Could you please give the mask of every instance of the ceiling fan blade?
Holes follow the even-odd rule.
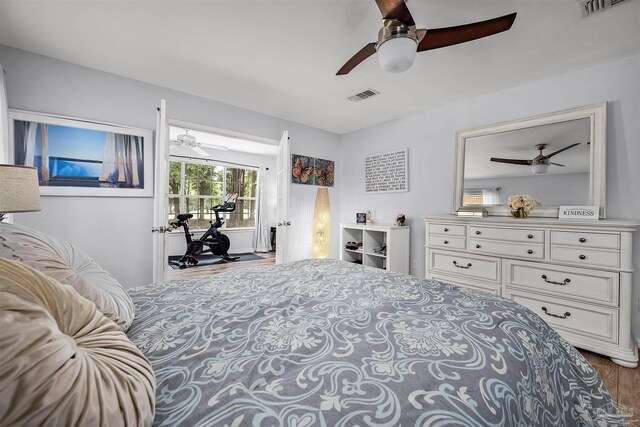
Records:
[[[369,43],[358,52],[342,66],[340,70],[335,75],[343,75],[347,74],[354,68],[370,56],[376,53],[376,43]]]
[[[502,32],[510,29],[515,19],[517,12],[504,16],[484,21],[457,26],[434,29],[428,29],[426,35],[420,42],[417,49],[418,52],[440,48],[462,43],[474,40]]]
[[[416,25],[407,6],[404,0],[376,0],[376,3],[382,15],[383,19],[394,19],[403,23],[408,26]]]
[[[504,163],[522,165],[529,165],[531,164],[531,160],[510,159],[496,158],[492,157],[491,159],[490,157],[490,161]]]
[[[561,149],[554,152],[545,156],[548,158],[549,158],[558,154],[562,152],[578,145],[580,145],[580,143],[575,143]]]
[[[558,166],[565,167],[565,165],[557,163],[551,162],[549,163],[552,165]]]

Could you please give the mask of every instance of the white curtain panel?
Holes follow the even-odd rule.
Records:
[[[254,235],[254,252],[268,252],[271,250],[270,231],[267,214],[268,210],[265,194],[265,178],[266,170],[262,167],[258,174],[259,200],[256,222],[256,229]]]
[[[8,131],[8,106],[5,81],[5,71],[0,63],[0,164],[4,164],[9,163],[8,154],[8,146],[9,142]]]

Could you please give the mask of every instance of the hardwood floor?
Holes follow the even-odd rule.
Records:
[[[584,350],[580,350],[581,354],[592,364],[602,378],[613,399],[619,406],[621,411],[626,415],[630,427],[640,427],[640,367],[632,369],[622,367],[612,362],[609,358]],[[223,263],[211,266],[205,266],[180,270],[169,269],[169,279],[176,279],[215,274],[233,270],[261,265],[275,264],[275,252],[257,254],[265,259],[249,261]]]
[[[614,363],[607,357],[603,356],[584,350],[579,351],[594,367],[602,378],[612,397],[617,403],[622,413],[625,414],[630,427],[640,427],[640,367],[632,369],[622,367]]]
[[[275,250],[267,253],[255,253],[265,259],[235,262],[227,262],[206,266],[191,267],[184,269],[174,269],[169,266],[168,279],[170,280],[187,278],[206,275],[217,274],[237,269],[257,266],[262,265],[269,265],[275,263]]]

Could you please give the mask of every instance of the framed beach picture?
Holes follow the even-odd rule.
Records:
[[[151,131],[52,115],[13,110],[9,110],[10,133],[9,154],[15,164],[35,167],[38,171],[41,195],[81,196],[153,197],[152,150],[153,139]]]

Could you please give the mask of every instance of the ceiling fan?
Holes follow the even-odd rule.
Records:
[[[209,153],[200,147],[201,143],[197,142],[195,136],[188,134],[189,130],[185,130],[185,134],[179,134],[176,138],[176,140],[171,140],[171,143],[176,146],[183,145],[190,148],[201,156],[205,157],[209,157]]]
[[[515,13],[484,21],[457,26],[432,29],[416,29],[416,25],[404,0],[375,0],[383,18],[383,26],[378,35],[378,41],[374,43],[369,43],[343,65],[336,75],[345,75],[370,56],[377,52],[380,65],[383,70],[397,73],[402,72],[410,68],[414,61],[416,52],[436,49],[474,40],[505,31],[510,29],[516,17]]]
[[[533,174],[546,174],[550,165],[565,167],[565,165],[557,163],[550,162],[550,158],[562,152],[581,144],[579,143],[574,143],[552,153],[545,155],[542,152],[549,144],[538,144],[534,147],[539,151],[539,155],[534,158],[529,160],[517,159],[508,159],[491,157],[489,161],[520,165],[526,165],[530,166]]]

